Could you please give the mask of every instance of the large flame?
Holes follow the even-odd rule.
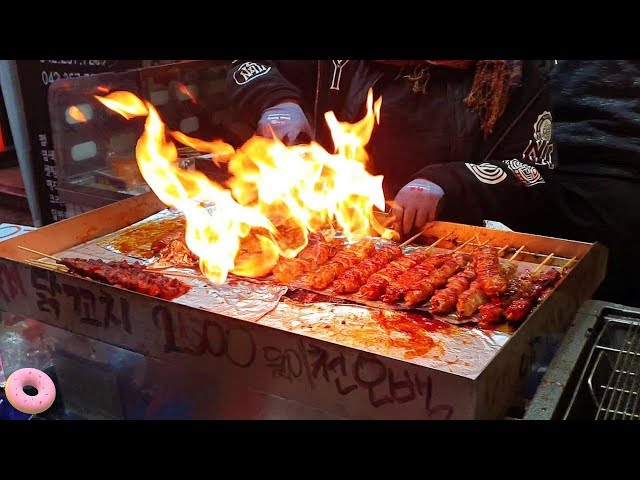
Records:
[[[167,132],[155,108],[129,92],[114,92],[98,99],[109,108],[128,118],[147,114],[145,130],[136,147],[136,155],[141,174],[162,202],[183,212],[186,219],[186,244],[199,257],[201,270],[212,282],[223,283],[229,272],[242,276],[257,277],[269,274],[281,255],[292,259],[306,246],[309,233],[328,227],[337,227],[352,241],[370,234],[373,227],[385,238],[395,237],[396,233],[379,225],[373,218],[374,206],[384,211],[385,203],[382,188],[382,176],[372,176],[366,170],[367,154],[364,149],[379,118],[381,99],[373,103],[373,94],[369,90],[366,117],[354,124],[339,122],[331,111],[325,115],[336,146],[336,153],[330,153],[316,143],[288,147],[278,140],[254,136],[238,150],[221,141],[208,142],[189,137],[179,132]],[[228,169],[232,176],[226,189],[199,172],[180,169],[177,160],[177,150],[170,137],[201,151],[212,153],[214,158],[228,159]]]
[[[95,98],[111,110],[115,111],[128,119],[134,118],[134,117],[147,115],[148,112],[144,102],[132,93],[124,91],[117,91],[105,96],[95,96]]]

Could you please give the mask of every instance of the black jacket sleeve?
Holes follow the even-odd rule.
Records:
[[[256,61],[236,60],[227,75],[227,91],[232,110],[242,119],[254,125],[256,124],[264,110],[274,105],[280,100],[289,99],[297,100],[305,111],[310,111],[315,93],[317,70],[317,62],[304,60],[278,60]]]
[[[550,61],[524,61],[522,84],[513,91],[506,111],[496,126],[496,130],[486,142],[488,151],[483,152],[469,163],[460,162],[427,166],[416,174],[414,178],[425,178],[441,186],[446,193],[439,205],[439,219],[469,224],[481,225],[483,220],[497,220],[509,226],[521,227],[537,211],[539,203],[548,198],[548,182],[556,164],[552,133],[552,121],[548,83]]]

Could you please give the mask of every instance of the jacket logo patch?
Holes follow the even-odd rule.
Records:
[[[480,165],[466,163],[467,168],[482,182],[488,184],[497,184],[503,181],[507,178],[507,173],[498,166],[488,163],[478,164]]]
[[[239,85],[243,85],[254,79],[259,77],[269,72],[272,68],[253,62],[245,62],[244,64],[240,65],[233,75],[235,82]]]
[[[534,125],[534,139],[530,140],[522,155],[522,160],[529,163],[545,166],[551,169],[555,168],[552,155],[554,148],[552,141],[552,117],[550,111],[544,111],[538,118]]]
[[[350,61],[348,60],[332,60],[333,66],[334,67],[333,72],[332,81],[330,89],[336,90],[340,91],[340,86],[343,67]]]
[[[545,183],[544,179],[538,170],[532,166],[521,162],[516,159],[503,161],[523,185],[530,187],[539,184]]]

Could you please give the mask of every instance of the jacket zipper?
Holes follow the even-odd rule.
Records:
[[[313,134],[314,140],[316,139],[317,127],[319,123],[319,117],[325,112],[319,112],[319,94],[321,75],[321,61],[317,61],[317,70],[316,89],[314,103],[314,109],[313,118],[314,116]],[[373,90],[376,85],[384,75],[382,72],[373,82],[370,88]]]

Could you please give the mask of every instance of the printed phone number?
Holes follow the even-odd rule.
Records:
[[[104,66],[108,64],[108,60],[40,60],[41,63],[61,64],[66,65],[81,65],[100,66]]]
[[[89,73],[74,73],[64,72],[61,74],[55,71],[53,72],[42,71],[41,76],[43,85],[48,85],[58,80],[66,78],[71,78],[92,75]]]

